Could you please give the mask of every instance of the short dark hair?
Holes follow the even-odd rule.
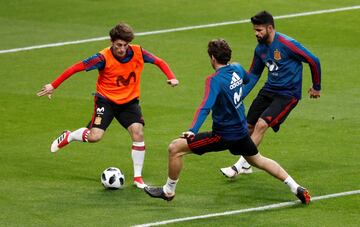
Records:
[[[274,20],[272,15],[268,12],[266,11],[262,11],[258,13],[255,16],[251,17],[251,21],[253,25],[272,25],[274,29],[275,27]]]
[[[121,40],[123,40],[127,42],[131,42],[134,38],[134,33],[132,29],[128,24],[121,22],[120,23],[115,26],[115,27],[111,29],[109,33],[110,37],[113,42],[120,39]]]
[[[210,57],[212,56],[216,59],[218,63],[222,64],[226,64],[230,61],[231,57],[232,50],[231,49],[227,42],[223,39],[213,39],[215,40],[211,40],[208,44],[208,53]]]

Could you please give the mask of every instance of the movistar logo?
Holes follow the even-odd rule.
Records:
[[[103,114],[105,110],[105,108],[103,107],[99,108],[99,106],[96,110],[97,114]]]
[[[272,60],[268,60],[265,64],[270,72],[277,71],[279,68],[277,64],[273,61]]]
[[[241,85],[242,85],[243,81],[235,71],[234,73],[233,71],[232,76],[230,87],[231,90]]]
[[[136,81],[136,74],[133,72],[132,71],[126,79],[122,76],[121,75],[117,77],[117,78],[116,82],[118,87],[123,86],[128,86],[130,83],[130,81],[132,78],[135,83]]]

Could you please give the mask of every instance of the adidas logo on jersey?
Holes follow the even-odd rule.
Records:
[[[235,71],[234,73],[233,71],[232,76],[230,87],[231,90],[241,85],[242,85],[243,81]]]

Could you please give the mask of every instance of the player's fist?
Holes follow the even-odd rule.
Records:
[[[195,136],[195,134],[194,133],[190,131],[185,131],[187,132],[183,132],[181,136],[181,138],[186,138],[184,139],[188,138],[191,138]]]
[[[169,79],[171,80],[167,80],[167,83],[173,87],[177,86],[179,83],[180,82],[176,79]]]
[[[320,91],[318,91],[311,87],[308,91],[308,92],[310,96],[310,98],[315,98],[313,99],[320,98]]]

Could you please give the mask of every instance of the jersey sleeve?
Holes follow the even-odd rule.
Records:
[[[105,64],[105,59],[103,55],[99,53],[96,54],[84,60],[73,65],[68,68],[50,84],[55,88],[56,88],[67,79],[76,73],[84,70],[89,71],[94,69],[98,69],[100,70],[104,68]]]
[[[209,113],[210,113],[211,109],[214,105],[217,97],[220,91],[220,84],[215,81],[214,76],[210,76],[206,79],[205,84],[205,92],[204,97],[201,103],[196,112],[192,123],[189,130],[195,133],[197,133],[204,122]]]
[[[313,87],[316,90],[321,90],[321,67],[319,59],[307,49],[298,42],[295,40],[284,40],[283,38],[282,42],[288,47],[290,53],[289,54],[298,60],[303,62],[308,63],[311,71]]]
[[[154,64],[159,68],[162,70],[162,71],[166,76],[168,80],[173,79],[177,79],[167,63],[162,59],[157,57],[144,49],[142,49],[143,57],[145,63],[149,63]]]
[[[85,66],[83,62],[82,61],[73,65],[68,68],[59,76],[54,80],[51,84],[55,89],[63,82],[71,76],[76,73],[80,71],[81,71],[85,70]]]
[[[261,59],[256,52],[256,50],[255,49],[253,60],[249,70],[246,74],[248,79],[248,82],[244,85],[243,90],[243,96],[244,98],[249,94],[256,84],[260,78],[263,71],[265,67],[265,65],[262,61]]]
[[[105,58],[102,54],[98,53],[84,60],[83,61],[85,68],[86,71],[90,71],[96,69],[100,70],[104,69],[105,65]]]

